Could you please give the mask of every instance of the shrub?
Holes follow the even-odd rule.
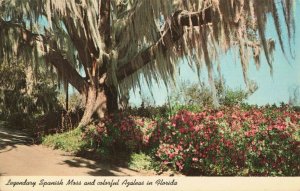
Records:
[[[128,115],[121,113],[104,119],[97,125],[93,125],[85,129],[84,136],[88,141],[89,139],[92,145],[97,148],[104,147],[111,148],[111,151],[120,150],[130,152],[135,152],[145,150],[149,145],[151,134],[156,126],[156,121],[148,118]]]
[[[129,167],[130,168],[134,170],[150,170],[151,168],[152,163],[151,162],[151,157],[143,153],[134,153],[130,156]]]
[[[254,108],[249,111],[243,111],[238,108],[230,109],[226,108],[220,111],[209,110],[198,113],[194,113],[189,111],[182,111],[173,116],[170,120],[161,130],[160,144],[156,151],[156,155],[163,163],[183,172],[210,175],[299,175],[300,166],[299,155],[299,127],[300,115],[298,113],[281,108],[272,109],[264,108]]]
[[[172,94],[170,95],[171,105],[176,108],[176,105],[182,105],[183,107],[187,107],[188,110],[192,109],[193,111],[198,110],[202,108],[213,108],[214,106],[213,93],[212,95],[211,87],[207,86],[204,82],[194,83],[188,82],[190,81],[185,81],[180,84],[178,88],[171,92]],[[233,88],[228,87],[222,79],[216,79],[214,83],[216,88],[216,97],[220,105],[225,106],[232,106],[239,105],[245,102],[250,95],[254,93],[257,89],[257,85],[253,82],[249,82],[249,90],[244,90],[240,88],[236,89],[231,89]]]
[[[78,128],[75,129],[65,133],[49,135],[43,138],[42,143],[44,145],[51,147],[55,149],[61,149],[68,152],[73,152],[75,153],[81,150],[86,147],[87,143],[86,140],[82,140],[82,133],[80,129]]]
[[[264,176],[299,175],[300,169],[300,151],[299,147],[300,143],[300,114],[289,107],[282,105],[281,107],[271,106],[259,107],[255,106],[239,107],[224,107],[218,110],[206,109],[199,112],[194,112],[186,110],[180,110],[170,118],[164,117],[153,119],[129,115],[125,113],[112,116],[103,120],[101,125],[91,127],[85,130],[84,138],[89,141],[90,146],[98,149],[107,148],[107,151],[113,152],[126,151],[127,153],[142,152],[149,154],[159,162],[157,172],[167,167],[187,174],[204,175],[244,175],[249,176],[262,175]]]
[[[222,105],[229,106],[233,106],[242,104],[249,96],[249,93],[242,90],[236,90],[226,89],[224,98],[220,100]]]

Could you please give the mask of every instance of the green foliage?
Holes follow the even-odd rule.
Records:
[[[59,108],[59,106],[57,103],[57,88],[53,81],[51,76],[41,68],[37,71],[33,71],[33,67],[26,65],[20,61],[20,64],[16,65],[12,64],[12,65],[1,64],[0,67],[0,105],[1,119],[10,122],[12,127],[21,128],[25,128],[32,127],[37,116],[44,114],[48,112],[53,111]],[[36,72],[36,78],[33,77],[33,72]]]
[[[247,99],[249,95],[248,93],[244,91],[239,89],[237,90],[226,89],[225,92],[224,98],[221,100],[221,104],[227,106],[233,106],[240,105]]]
[[[212,107],[213,105],[213,101],[211,89],[204,83],[202,82],[196,83],[192,83],[187,81],[183,81],[178,87],[179,88],[171,92],[170,99],[171,105],[196,105],[200,107],[204,107],[207,106]]]
[[[129,163],[128,165],[131,169],[140,171],[141,170],[150,170],[152,166],[152,161],[151,157],[143,153],[135,153],[131,154]]]
[[[169,106],[165,104],[166,105],[158,106],[154,106],[150,105],[146,106],[142,104],[140,107],[128,107],[126,110],[122,111],[126,113],[129,115],[144,117],[154,119],[163,117],[167,117],[171,115],[171,110]]]
[[[199,112],[206,108],[214,108],[213,103],[213,98],[211,88],[204,83],[191,83],[187,81],[182,83],[177,87],[179,88],[172,91],[169,97],[168,103],[161,106],[154,106],[149,97],[142,96],[143,101],[140,107],[131,107],[125,108],[124,112],[129,114],[135,116],[145,117],[153,119],[162,118],[167,118],[174,115],[182,110],[186,110],[194,112]],[[252,93],[241,89],[232,89],[225,86],[225,83],[220,80],[216,80],[215,85],[217,89],[217,97],[221,106],[234,106],[238,105],[247,107],[245,101],[258,87],[255,87]]]
[[[213,96],[210,88],[206,84],[202,82],[196,83],[191,83],[187,81],[181,83],[177,89],[170,94],[170,103],[172,107],[172,114],[173,114],[182,109],[186,109],[190,111],[196,111],[194,112],[200,111],[204,108],[214,108],[214,103]],[[253,84],[253,88],[251,92],[240,89],[232,89],[226,86],[224,82],[220,79],[215,80],[215,85],[217,94],[217,98],[221,106],[231,106],[240,105],[245,102],[245,101],[251,94],[255,92],[257,88],[255,84]]]
[[[75,129],[65,133],[49,135],[43,138],[42,143],[44,145],[51,147],[55,149],[59,149],[70,152],[77,152],[85,148],[88,143],[84,140],[82,138],[82,133],[80,129],[78,128]]]

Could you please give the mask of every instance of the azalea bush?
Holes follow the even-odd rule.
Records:
[[[247,111],[237,107],[235,108],[225,108],[221,110],[208,110],[197,113],[186,111],[179,112],[160,128],[163,132],[160,138],[160,144],[156,151],[156,157],[164,163],[180,171],[205,175],[299,175],[300,156],[299,141],[299,136],[300,114],[291,110],[287,107],[275,108],[259,108],[253,107]]]
[[[91,125],[85,129],[83,136],[86,139],[91,140],[91,146],[98,148],[105,147],[110,147],[112,151],[119,150],[130,152],[140,151],[144,150],[148,148],[150,144],[150,138],[153,132],[156,127],[156,121],[152,119],[144,117],[134,116],[122,113],[116,115],[112,115],[104,119],[97,125]]]
[[[249,107],[224,107],[217,110],[207,109],[200,112],[194,112],[186,110],[181,110],[169,118],[165,117],[153,119],[129,115],[123,113],[106,118],[101,124],[87,129],[84,136],[93,142],[91,144],[98,148],[108,148],[112,151],[118,150],[132,152],[141,151],[152,154],[152,158],[157,161],[160,169],[170,168],[187,174],[204,175],[236,175],[259,176],[300,175],[300,114],[294,111],[289,107],[285,106],[277,107],[273,106],[261,107],[247,106]]]

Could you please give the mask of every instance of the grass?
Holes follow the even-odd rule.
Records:
[[[80,129],[78,128],[75,129],[65,133],[49,135],[45,137],[42,139],[42,143],[43,145],[51,147],[55,149],[60,149],[69,152],[71,152],[75,153],[79,151],[83,148],[84,148],[87,143],[82,138],[82,133]]]
[[[60,149],[64,151],[75,153],[79,153],[78,152],[86,149],[88,145],[88,141],[83,140],[82,138],[82,134],[81,129],[77,128],[73,130],[68,132],[50,135],[47,136],[42,139],[42,144],[49,147],[56,149]],[[126,158],[128,159],[123,158],[121,153],[120,152],[118,158],[121,160],[128,161],[129,157],[129,162],[127,163],[129,168],[138,171],[145,170],[145,171],[153,169],[152,165],[152,161],[151,157],[143,153],[134,153],[130,155],[131,156]],[[96,153],[100,156],[102,160],[106,158],[111,160],[113,156],[111,156],[111,155],[107,149],[108,148],[99,148]]]

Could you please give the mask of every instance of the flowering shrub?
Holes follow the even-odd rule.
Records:
[[[91,145],[98,147],[112,147],[113,150],[119,149],[120,150],[132,152],[136,151],[140,151],[145,149],[149,147],[149,142],[151,134],[156,126],[156,121],[152,120],[148,118],[129,115],[124,114],[120,113],[120,114],[114,116],[110,116],[102,120],[100,124],[96,126],[91,126],[87,128],[84,134],[84,138],[88,139],[92,141]]]
[[[156,151],[156,156],[166,164],[170,165],[180,171],[189,172],[193,171],[198,174],[213,175],[300,175],[300,162],[299,158],[300,154],[299,144],[300,122],[300,114],[292,111],[287,108],[254,108],[244,111],[239,108],[227,108],[218,111],[208,110],[198,113],[194,113],[187,111],[181,111],[171,118],[161,129],[163,129],[160,139],[160,144]]]
[[[97,126],[91,131],[87,131],[85,136],[92,137],[93,143],[99,147],[115,145],[113,149],[120,149],[130,151],[140,151],[151,150],[154,158],[161,162],[162,167],[168,166],[187,174],[210,175],[262,175],[266,176],[279,175],[300,175],[300,114],[285,106],[280,107],[248,107],[246,110],[239,107],[227,107],[217,110],[206,110],[196,113],[184,110],[178,112],[170,118],[151,119],[142,117],[121,114],[104,119],[101,125]]]

